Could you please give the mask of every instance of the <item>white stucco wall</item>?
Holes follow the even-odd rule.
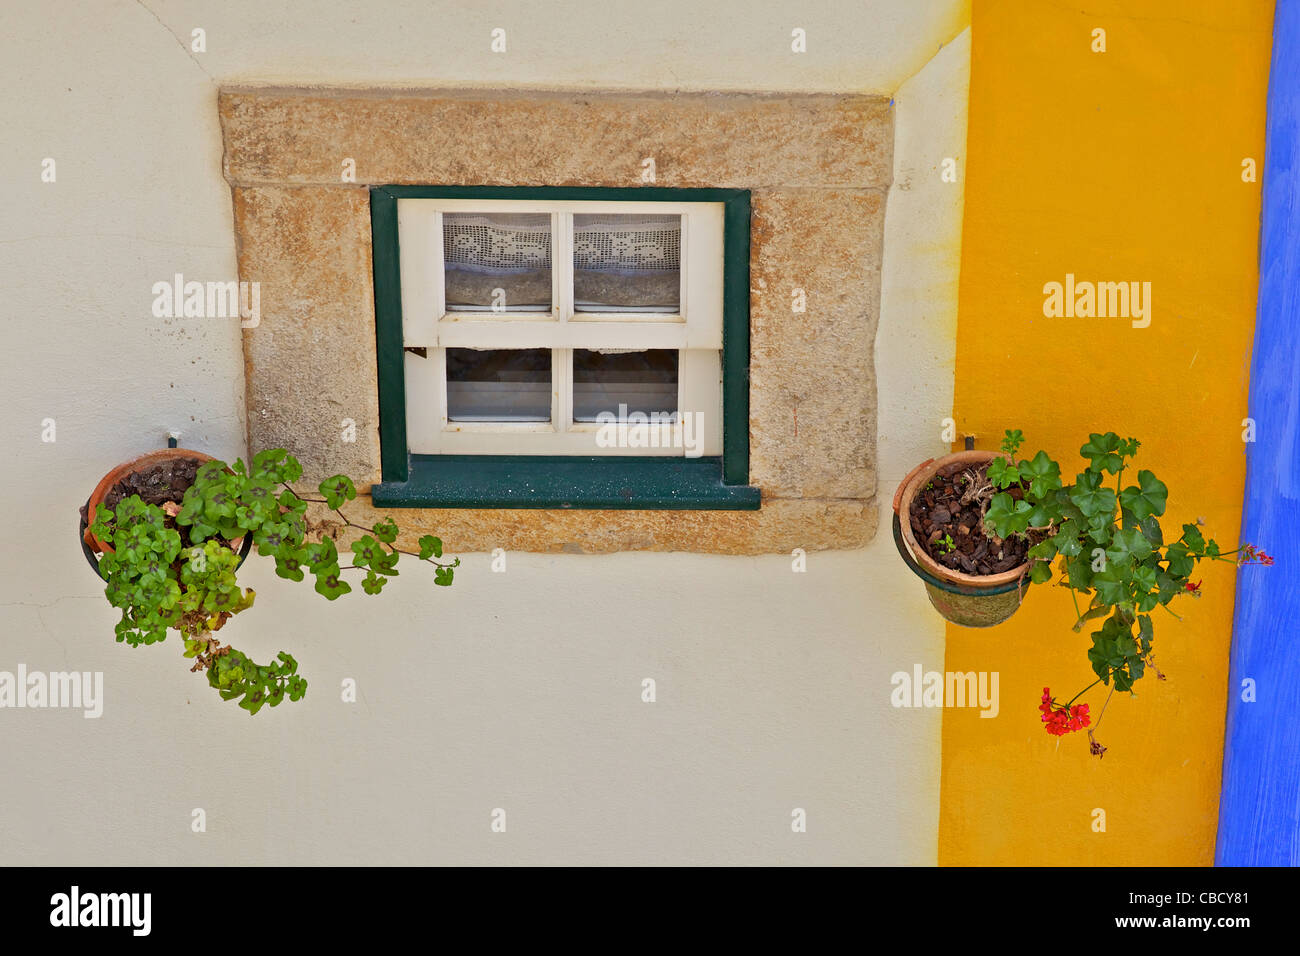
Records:
[[[917,663],[940,667],[943,629],[894,553],[885,513],[896,482],[918,458],[941,452],[937,422],[949,413],[961,187],[938,182],[938,163],[963,149],[968,42],[949,43],[967,22],[964,2],[709,3],[399,3],[99,2],[0,7],[6,202],[0,205],[5,351],[0,427],[11,475],[0,510],[10,545],[0,553],[0,669],[104,671],[106,704],[97,721],[71,711],[0,710],[0,863],[929,863],[935,860],[940,714],[889,707],[889,674]],[[488,555],[470,555],[449,591],[409,572],[376,601],[356,593],[332,605],[253,560],[240,580],[258,590],[257,606],[231,623],[231,639],[257,658],[291,650],[312,684],[306,699],[250,718],[186,671],[177,638],[134,650],[112,641],[113,614],[75,542],[76,509],[106,469],[182,431],[182,444],[228,458],[244,454],[243,361],[235,322],[152,318],[150,286],[179,272],[201,280],[235,278],[234,241],[215,105],[218,85],[246,82],[896,92],[896,184],[889,198],[879,351],[882,531],[864,551],[809,555],[807,574],[792,574],[789,557],[509,555],[505,574],[490,573]],[[506,28],[508,53],[488,52],[490,29]],[[808,30],[808,54],[790,53],[792,28]],[[355,678],[360,701],[341,703],[340,681]],[[808,833],[790,833],[794,807],[808,811]],[[206,30],[207,53],[188,51],[192,28]],[[505,807],[508,833],[491,833],[489,814]],[[656,679],[658,702],[641,703],[641,680]],[[206,810],[207,833],[191,833],[191,810]],[[43,158],[56,159],[57,182],[41,183]],[[56,420],[57,441],[41,442],[45,418]]]

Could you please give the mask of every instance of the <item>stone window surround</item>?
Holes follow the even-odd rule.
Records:
[[[249,449],[284,446],[299,457],[310,480],[341,471],[354,476],[363,492],[380,477],[369,186],[390,184],[635,186],[641,183],[643,158],[655,159],[655,186],[744,188],[751,191],[750,482],[763,490],[759,511],[613,511],[509,509],[398,509],[397,520],[409,534],[438,533],[451,553],[509,550],[591,553],[642,550],[748,554],[862,547],[876,532],[876,403],[874,362],[886,193],[892,178],[893,116],[887,98],[855,95],[667,94],[234,88],[219,93],[225,177],[232,187],[239,278],[261,284],[261,323],[244,331]],[[363,493],[348,517],[368,523],[382,515]],[[343,419],[355,421],[356,441],[343,442]],[[794,289],[804,290],[806,312],[791,307]],[[343,177],[346,159],[355,165],[355,181]]]

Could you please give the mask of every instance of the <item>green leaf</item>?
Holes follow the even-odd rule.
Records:
[[[1132,580],[1139,594],[1157,590],[1157,569],[1146,562],[1135,567],[1132,572]]]
[[[1033,459],[1021,463],[1019,470],[1021,478],[1030,481],[1030,492],[1035,498],[1044,499],[1053,491],[1061,487],[1060,472],[1059,465],[1047,455],[1045,451],[1040,450]]]
[[[1005,458],[997,457],[990,462],[987,468],[987,477],[997,488],[1004,489],[1019,483],[1020,479],[1020,472],[1013,463]]]
[[[1091,584],[1101,602],[1108,605],[1116,605],[1125,601],[1127,597],[1127,582],[1120,572],[1108,565],[1106,570],[1095,573],[1092,577]]]
[[[1036,559],[1041,562],[1049,562],[1056,556],[1057,552],[1056,543],[1054,538],[1048,538],[1029,548],[1027,554],[1029,558]]]
[[[218,531],[217,527],[204,521],[200,520],[195,522],[191,525],[189,535],[191,542],[204,542],[218,536]]]
[[[1128,670],[1134,683],[1143,676],[1145,671],[1145,660],[1140,656],[1133,659],[1128,662]]]
[[[1111,667],[1110,662],[1109,640],[1103,637],[1100,631],[1092,633],[1093,647],[1088,650],[1087,655],[1097,676],[1105,682],[1109,683]]]
[[[319,488],[320,493],[325,497],[328,505],[331,509],[337,509],[347,501],[355,499],[356,491],[351,479],[344,475],[336,475],[320,483]]]
[[[1090,608],[1083,613],[1076,622],[1072,629],[1077,632],[1081,630],[1084,623],[1090,620],[1093,620],[1111,613],[1112,609],[1111,605],[1103,605]]]
[[[201,494],[216,485],[223,484],[227,476],[224,463],[216,460],[211,460],[200,465],[197,470],[194,484],[191,486],[191,490],[196,490],[196,494]]]
[[[1138,616],[1139,632],[1139,638],[1143,651],[1149,651],[1153,640],[1153,627],[1150,616],[1143,614]]]
[[[252,459],[251,476],[263,478],[277,484],[293,482],[302,476],[301,464],[283,448],[275,448],[258,452]]]
[[[1067,579],[1071,588],[1078,591],[1087,591],[1091,589],[1094,573],[1091,569],[1091,556],[1087,553],[1083,553],[1066,559],[1066,567]]]
[[[266,556],[279,552],[284,546],[292,541],[288,526],[282,522],[269,521],[263,524],[254,535],[254,541],[261,555]]]
[[[280,507],[299,514],[305,513],[308,503],[286,488],[279,495],[276,500]]]
[[[351,549],[354,553],[353,564],[360,567],[365,567],[372,561],[382,558],[386,551],[375,538],[369,535],[365,535],[351,544]]]
[[[1031,509],[1028,515],[1028,526],[1039,529],[1049,528],[1059,518],[1059,514],[1046,502],[1031,502]]]
[[[395,576],[400,573],[395,569],[400,557],[400,553],[395,551],[390,552],[384,552],[379,556],[373,559],[370,566],[377,572],[381,574]]]
[[[1121,530],[1115,533],[1106,552],[1109,562],[1116,565],[1125,566],[1142,559],[1153,552],[1150,543],[1142,532],[1135,528]]]
[[[1085,533],[1083,528],[1073,519],[1068,519],[1059,526],[1057,533],[1052,539],[1058,552],[1067,557],[1077,556],[1082,551],[1082,545],[1080,539]]]
[[[351,588],[349,584],[341,579],[341,572],[336,565],[333,569],[325,569],[322,573],[318,573],[316,577],[315,590],[332,601],[342,595],[350,592]]]
[[[247,505],[241,505],[236,510],[235,516],[237,525],[242,529],[247,530],[252,530],[258,528],[262,521],[262,515],[255,509]]]
[[[1104,434],[1091,433],[1088,441],[1080,450],[1080,455],[1090,461],[1090,470],[1095,473],[1106,472],[1116,474],[1123,468],[1123,459],[1120,453],[1122,444],[1118,435],[1112,432]]]
[[[399,531],[398,525],[391,519],[384,519],[374,525],[372,529],[379,541],[390,544],[396,541]]]
[[[1167,486],[1156,478],[1153,473],[1147,470],[1141,470],[1138,475],[1139,484],[1124,489],[1119,497],[1122,507],[1134,515],[1137,520],[1141,521],[1152,515],[1164,515],[1168,491]]]
[[[1101,486],[1102,476],[1097,472],[1086,471],[1078,475],[1076,482],[1069,495],[1070,499],[1087,518],[1105,517],[1107,525],[1115,512],[1116,496],[1113,490]]]
[[[362,582],[362,588],[365,593],[370,594],[378,594],[382,589],[388,579],[376,574],[373,570],[369,570]]]
[[[220,487],[204,498],[203,516],[206,521],[213,524],[219,524],[221,518],[229,518],[234,516],[238,503],[237,495],[230,489],[225,487]]]
[[[443,544],[440,538],[432,535],[425,535],[420,537],[419,542],[420,551],[419,556],[421,560],[425,560],[431,557],[441,557],[443,553]]]
[[[305,560],[313,574],[318,574],[331,567],[337,567],[338,561],[338,554],[333,538],[323,537],[320,541],[307,544],[303,550],[305,555]]]
[[[1152,514],[1143,519],[1139,523],[1139,527],[1154,549],[1163,547],[1164,542],[1162,529],[1157,518]]]
[[[1022,534],[1029,528],[1029,518],[1032,507],[1029,502],[1022,500],[1016,501],[1008,492],[998,492],[991,500],[985,516],[986,525],[993,528],[997,536],[1004,539],[1016,533]]]
[[[1195,560],[1191,555],[1186,545],[1181,542],[1175,542],[1166,548],[1165,555],[1167,563],[1167,570],[1170,575],[1184,582],[1195,568]]]
[[[299,550],[287,556],[275,556],[276,574],[283,578],[295,581],[301,581],[305,578],[301,565],[306,556]]]
[[[90,528],[91,533],[102,542],[112,546],[114,531],[114,516],[112,511],[102,504],[95,508],[95,519]]]
[[[435,584],[439,586],[450,586],[453,581],[453,569],[448,567],[437,567],[434,572],[435,578]]]
[[[1183,530],[1183,534],[1180,539],[1187,545],[1190,552],[1199,556],[1206,554],[1206,542],[1204,537],[1197,525],[1188,523],[1182,526]]]

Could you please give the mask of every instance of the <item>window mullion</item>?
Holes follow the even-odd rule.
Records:
[[[429,350],[429,359],[434,362],[434,372],[436,376],[436,383],[435,392],[437,404],[435,421],[439,437],[439,445],[441,445],[441,437],[446,431],[449,420],[448,415],[447,381],[446,366],[446,348],[439,348],[435,350]]]
[[[574,313],[573,274],[573,214],[569,212],[557,212],[553,221],[552,273],[554,278],[553,296],[559,321],[566,322],[570,320]]]
[[[552,350],[553,403],[553,424],[556,432],[567,432],[572,420],[573,398],[572,349],[563,348]]]
[[[554,296],[559,322],[568,322],[574,314],[573,273],[573,213],[561,211],[556,213],[553,226],[554,237],[552,263],[552,273],[555,278]],[[558,434],[569,431],[572,415],[573,400],[572,389],[572,348],[558,348],[552,352],[553,399],[553,426]]]

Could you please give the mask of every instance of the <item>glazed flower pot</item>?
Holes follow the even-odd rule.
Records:
[[[973,466],[984,465],[1001,454],[993,451],[967,450],[924,462],[912,471],[897,488],[893,502],[894,516],[893,522],[896,545],[903,560],[923,582],[930,602],[945,619],[963,627],[989,627],[1003,622],[1018,610],[1028,583],[1028,562],[996,574],[976,575],[949,568],[934,560],[916,538],[912,524],[912,506],[919,493],[936,475],[951,476]]]
[[[111,553],[113,549],[91,533],[90,528],[95,519],[97,508],[116,485],[132,474],[143,472],[152,467],[180,460],[197,460],[200,464],[213,460],[211,456],[201,452],[178,448],[167,448],[145,454],[117,466],[104,475],[95,488],[87,502],[82,515],[80,533],[82,545],[88,560],[98,573],[96,554]],[[241,565],[251,547],[253,537],[246,535],[230,543],[231,547],[239,550]],[[184,489],[179,489],[177,499],[183,494]]]

